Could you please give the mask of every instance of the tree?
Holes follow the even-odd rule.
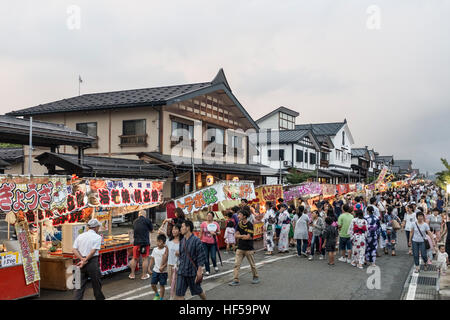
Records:
[[[442,158],[441,157],[441,161],[446,169],[446,170],[441,171],[436,173],[437,179],[436,177],[436,181],[437,185],[443,189],[446,189],[446,185],[449,184],[450,184],[450,166],[446,159]]]
[[[315,173],[301,173],[296,170],[297,169],[292,168],[290,170],[289,168],[289,173],[285,176],[286,180],[289,184],[298,184],[307,181],[308,179],[316,176]]]

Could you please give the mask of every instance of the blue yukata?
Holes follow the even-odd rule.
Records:
[[[378,240],[381,232],[381,227],[380,220],[374,215],[366,215],[365,218],[368,224],[368,234],[366,240],[367,243],[365,257],[366,255],[366,261],[370,263],[375,263],[378,244]]]

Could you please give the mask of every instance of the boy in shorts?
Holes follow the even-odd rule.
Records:
[[[330,217],[326,217],[325,220],[326,226],[323,235],[324,242],[323,245],[328,253],[328,264],[332,266],[336,265],[335,264],[335,258],[337,238],[339,234],[336,227],[332,225],[334,220]]]
[[[157,238],[157,247],[154,248],[151,255],[151,259],[149,268],[152,276],[151,281],[151,286],[155,293],[155,296],[153,300],[163,300],[165,292],[165,286],[167,283],[168,275],[167,270],[168,254],[168,250],[165,244],[166,240],[166,236],[164,234],[160,234]],[[159,282],[160,288],[160,292],[158,293],[157,285]],[[154,265],[153,269],[152,269],[153,263]]]

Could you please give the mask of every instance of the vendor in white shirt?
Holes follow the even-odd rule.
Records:
[[[101,223],[96,219],[92,219],[87,223],[89,230],[78,236],[73,245],[73,254],[81,261],[76,265],[80,267],[81,275],[81,288],[76,290],[75,291],[75,300],[82,300],[88,279],[89,277],[91,279],[94,295],[96,300],[104,300],[105,298],[101,290],[101,277],[99,263],[99,251],[101,247],[102,237],[98,234]]]

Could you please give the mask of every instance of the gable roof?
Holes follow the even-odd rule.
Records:
[[[150,106],[163,106],[168,105],[192,98],[196,96],[213,92],[219,90],[223,90],[244,115],[251,125],[258,129],[258,126],[232,93],[229,85],[222,68],[217,74],[211,82],[207,82],[178,85],[138,89],[126,90],[88,94],[60,100],[10,112],[6,115],[21,116],[29,116],[43,114],[100,110],[116,108],[126,108]]]
[[[365,157],[367,152],[369,151],[365,148],[352,148],[351,153],[352,153],[352,157]]]
[[[383,162],[385,164],[393,162],[393,156],[376,156],[376,161],[379,162]]]
[[[316,137],[311,130],[292,130],[267,130],[267,141],[259,141],[259,143],[264,144],[290,144],[301,143],[301,141],[304,137],[308,136],[312,141],[311,141],[317,150],[321,149],[320,148],[320,143]],[[255,139],[259,138],[258,134],[254,133]]]
[[[346,121],[343,122],[329,123],[304,124],[300,124],[295,126],[296,129],[312,129],[315,135],[327,135],[332,136],[336,135],[339,130],[346,124]]]
[[[287,108],[283,106],[280,106],[280,107],[265,115],[257,120],[255,121],[258,123],[259,123],[267,119],[273,115],[279,112],[282,112],[292,116],[295,117],[299,116],[299,113],[291,109]]]
[[[405,170],[409,170],[412,165],[412,161],[410,160],[394,160],[394,165],[399,167],[401,171]]]

